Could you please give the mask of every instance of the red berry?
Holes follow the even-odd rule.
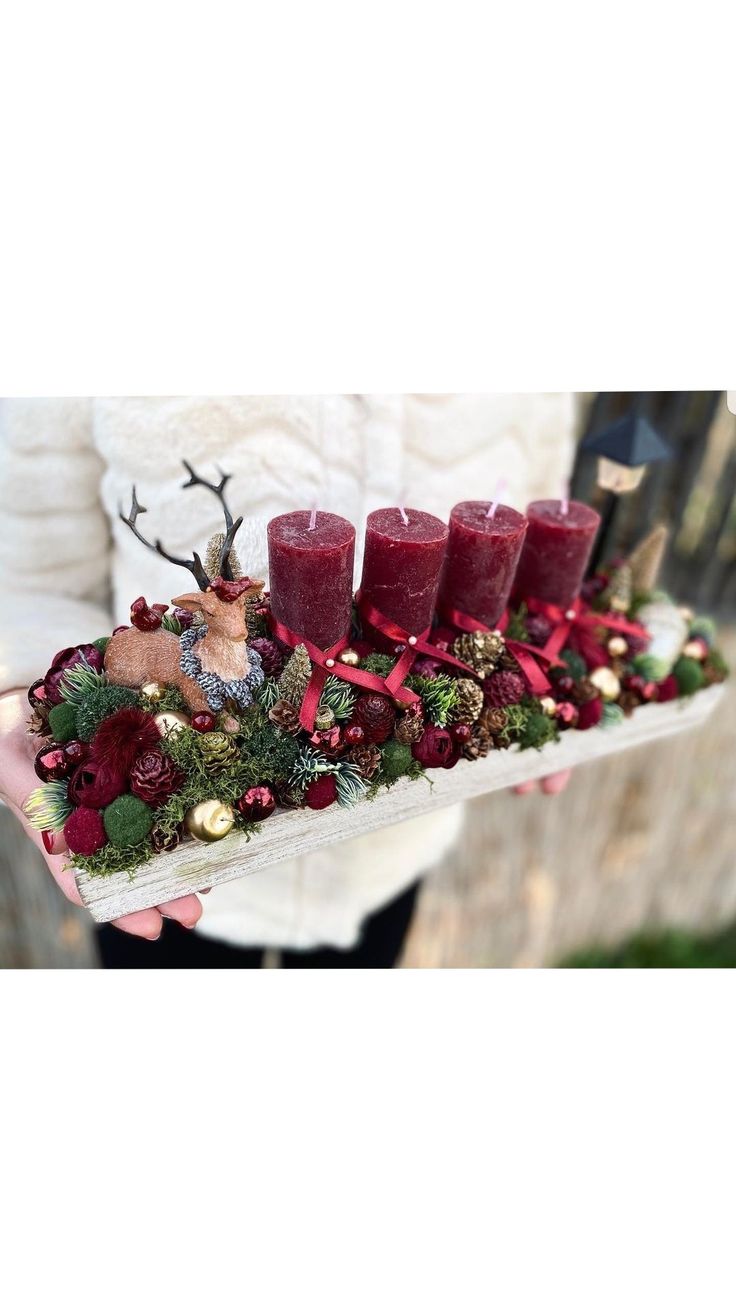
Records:
[[[334,774],[328,773],[318,777],[307,786],[305,792],[305,804],[312,809],[317,810],[325,808],[334,802],[337,797],[337,786]]]
[[[206,733],[212,731],[216,725],[216,719],[215,715],[207,711],[200,711],[193,714],[190,720],[192,728],[201,733]]]
[[[350,723],[344,730],[343,736],[344,742],[348,747],[353,747],[364,743],[365,739],[365,733],[362,727],[357,723]]]
[[[450,732],[456,743],[465,745],[472,737],[472,729],[469,724],[460,722],[455,724],[450,727]]]
[[[272,789],[267,785],[251,787],[236,802],[235,806],[246,821],[259,821],[263,820],[272,814],[276,806],[276,800]]]
[[[42,747],[36,755],[34,762],[34,769],[38,777],[45,782],[61,780],[67,777],[75,766],[71,760],[66,757],[64,746],[51,744]]]
[[[563,696],[568,696],[574,692],[575,684],[574,678],[568,674],[564,674],[556,679],[556,688],[559,694]]]
[[[67,759],[75,767],[86,761],[90,753],[90,743],[78,740],[73,740],[66,743],[63,749],[64,754]]]
[[[577,707],[573,704],[567,701],[558,703],[555,714],[559,727],[563,730],[577,726],[579,715]]]

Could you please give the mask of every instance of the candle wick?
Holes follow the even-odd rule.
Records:
[[[399,512],[404,526],[409,526],[409,520],[403,505],[399,505]]]
[[[310,519],[308,529],[310,531],[316,530],[317,507],[313,506],[310,513]]]
[[[570,501],[569,497],[570,493],[570,486],[568,481],[563,482],[562,491],[561,512],[563,516],[567,516],[569,512],[569,507]]]
[[[494,493],[494,498],[486,512],[486,517],[490,519],[494,518],[503,492],[505,490],[507,483],[505,478],[501,477],[497,481]]]

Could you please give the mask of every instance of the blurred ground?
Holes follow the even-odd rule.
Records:
[[[534,967],[554,964],[574,952],[618,944],[640,931],[667,927],[711,932],[736,920],[736,751],[736,689],[729,686],[723,709],[699,731],[578,769],[566,793],[556,798],[536,795],[520,798],[501,792],[470,803],[465,838],[450,863],[426,878],[402,962],[409,967]],[[72,968],[96,966],[94,939],[87,915],[64,902],[38,856],[6,809],[0,808],[0,968]],[[736,664],[736,629],[724,634],[723,649],[732,665]]]

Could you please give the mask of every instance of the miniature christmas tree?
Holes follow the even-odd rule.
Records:
[[[298,708],[301,706],[311,675],[311,664],[306,647],[300,644],[295,649],[284,669],[278,682],[280,697],[286,700]]]
[[[645,594],[655,589],[669,537],[669,530],[665,524],[659,524],[641,541],[630,556],[628,562],[631,569],[632,587],[635,594]]]
[[[632,601],[633,590],[632,581],[632,569],[630,563],[624,563],[614,571],[604,596],[605,601],[610,609],[625,613],[629,611]]]

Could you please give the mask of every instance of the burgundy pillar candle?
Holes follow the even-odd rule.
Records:
[[[275,619],[323,650],[349,634],[351,621],[355,528],[343,517],[327,512],[302,510],[278,516],[268,523],[269,581],[272,613]]]
[[[509,506],[498,505],[489,517],[491,506],[488,501],[464,501],[455,506],[450,515],[448,544],[440,585],[438,604],[440,615],[448,620],[451,609],[458,610],[493,629],[505,609],[522,547],[527,525],[525,517]]]
[[[361,592],[363,599],[410,634],[418,635],[431,624],[448,533],[447,525],[431,514],[413,509],[385,508],[369,513],[367,522]],[[375,631],[370,631],[370,637],[375,639]]]
[[[564,513],[565,504],[559,500],[541,500],[530,503],[527,509],[528,528],[513,586],[514,597],[517,602],[532,597],[565,607],[570,604],[578,594],[600,522],[600,515],[586,504],[570,500]]]

